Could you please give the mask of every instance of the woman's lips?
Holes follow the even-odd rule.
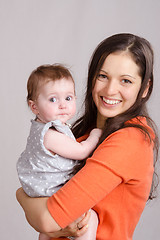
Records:
[[[123,102],[121,100],[111,99],[103,97],[100,98],[107,104],[112,105],[116,105],[120,103],[121,102]]]

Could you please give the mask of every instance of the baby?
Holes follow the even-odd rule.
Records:
[[[54,64],[56,65],[42,65],[32,72],[28,80],[27,87],[28,92],[27,101],[30,108],[35,115],[35,120],[31,120],[31,127],[29,136],[27,140],[27,144],[26,148],[18,160],[17,167],[18,176],[24,190],[29,197],[40,197],[51,196],[65,184],[74,174],[75,167],[90,155],[95,148],[101,135],[101,129],[93,129],[86,140],[82,142],[77,142],[67,122],[69,120],[75,115],[76,107],[75,85],[71,74],[68,69],[61,65]],[[92,209],[87,232],[83,236],[75,238],[78,240],[92,240],[96,239],[96,234],[98,222],[97,216]],[[40,232],[39,240],[47,240],[50,238],[46,235]]]

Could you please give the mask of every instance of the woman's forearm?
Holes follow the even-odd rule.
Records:
[[[17,190],[16,195],[18,201],[24,210],[27,220],[29,223],[36,231],[41,232],[53,232],[58,231],[61,229],[59,225],[57,224],[50,214],[47,207],[47,202],[48,198],[31,198],[27,196],[24,192],[22,188],[21,188]]]
[[[49,237],[56,238],[67,236],[76,236],[74,237],[82,236],[87,230],[88,226],[87,224],[89,220],[90,214],[89,212],[88,212],[80,217],[72,223],[66,227],[67,228],[61,229],[60,227],[55,221],[50,214],[47,207],[47,202],[48,198],[42,198],[44,197],[38,198],[31,198],[26,195],[22,188],[21,188],[17,190],[16,195],[18,201],[22,207],[25,213],[27,220],[29,223],[36,231],[46,233]],[[80,227],[77,227],[77,223],[78,225]]]

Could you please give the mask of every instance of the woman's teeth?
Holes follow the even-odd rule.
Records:
[[[104,102],[108,104],[113,105],[117,104],[121,102],[120,100],[113,100],[105,99],[104,97],[102,98]]]

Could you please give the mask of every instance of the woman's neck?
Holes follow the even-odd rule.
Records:
[[[97,118],[96,127],[102,129],[103,129],[104,125],[105,127],[106,118],[104,118],[99,114],[97,114]]]

